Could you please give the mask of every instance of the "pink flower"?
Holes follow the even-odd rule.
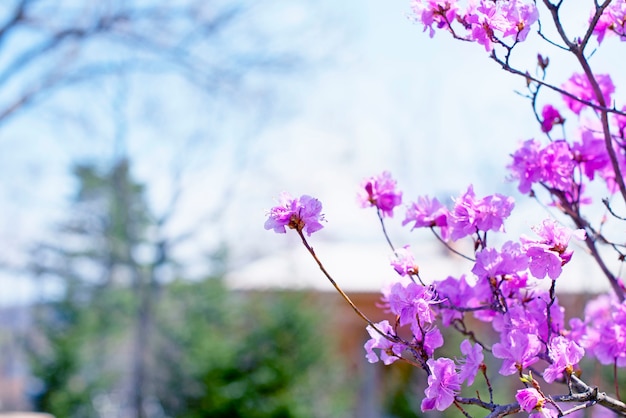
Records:
[[[461,351],[465,356],[460,368],[459,377],[461,382],[467,381],[468,386],[473,384],[476,375],[484,359],[483,350],[481,344],[474,344],[473,348],[469,340],[464,340],[460,346]]]
[[[549,356],[552,362],[545,370],[543,374],[543,377],[546,382],[551,383],[562,375],[564,371],[568,370],[570,374],[573,370],[573,369],[584,356],[584,349],[574,342],[567,339],[561,336],[557,336],[551,340],[549,346]]]
[[[536,389],[532,388],[527,388],[525,389],[518,390],[515,397],[519,404],[521,409],[527,412],[531,412],[537,408],[541,408],[545,403],[545,399]]]
[[[520,244],[507,241],[503,246],[501,251],[497,251],[495,248],[489,247],[482,250],[476,254],[476,261],[472,271],[475,274],[480,278],[484,279],[522,271],[526,270],[528,266],[528,258],[521,248]]]
[[[379,175],[365,179],[362,184],[362,189],[358,196],[362,207],[374,206],[380,210],[384,216],[392,217],[394,208],[402,203],[402,192],[396,191],[396,181],[392,178],[390,173],[386,171]]]
[[[610,316],[593,324],[598,333],[597,338],[597,342],[593,347],[593,352],[600,363],[607,365],[616,363],[618,367],[622,367],[626,366],[626,302],[619,304],[612,304],[610,312]]]
[[[492,350],[494,357],[504,359],[499,373],[503,375],[510,375],[524,369],[538,361],[537,356],[541,349],[542,345],[537,335],[527,333],[517,329],[513,329],[508,333],[502,336],[501,341],[493,345]]]
[[[430,306],[435,303],[433,294],[428,288],[412,282],[407,284],[397,283],[392,286],[387,299],[389,310],[393,313],[398,316],[398,322],[400,326],[411,325],[412,330],[415,335],[419,335],[427,324],[433,324],[436,315]]]
[[[496,194],[486,196],[479,201],[478,209],[479,213],[477,220],[476,227],[482,231],[496,231],[503,232],[504,228],[503,221],[510,216],[511,213],[514,206],[514,199],[511,197],[496,193]]]
[[[418,273],[418,267],[414,259],[413,255],[410,251],[410,246],[406,244],[403,248],[397,249],[394,255],[391,260],[391,264],[395,271],[402,276],[409,275],[413,275]]]
[[[567,192],[571,190],[573,183],[573,174],[575,166],[572,153],[567,142],[563,141],[553,141],[541,150],[539,155],[541,171],[541,181],[555,189]]]
[[[541,151],[541,144],[533,138],[524,142],[520,148],[512,155],[513,161],[507,168],[512,171],[511,179],[520,181],[518,189],[521,193],[526,193],[530,192],[533,184],[542,181],[542,169],[539,156]]]
[[[432,327],[424,333],[423,338],[421,334],[415,335],[417,341],[425,353],[428,357],[432,357],[435,350],[443,346],[444,342],[443,336],[438,328]]]
[[[385,365],[391,364],[400,358],[403,352],[406,347],[402,344],[393,342],[386,338],[373,328],[372,326],[368,325],[367,330],[371,338],[365,343],[364,347],[366,351],[366,357],[369,362],[372,363],[379,361],[379,357],[372,349],[380,349],[380,360],[382,360]],[[382,333],[390,337],[394,337],[395,334],[393,329],[387,320],[384,320],[375,325]]]
[[[602,42],[606,34],[614,34],[618,36],[623,40],[626,40],[626,2],[622,1],[614,1],[605,9],[593,30],[593,34],[597,36],[597,40],[599,44]],[[590,20],[591,21],[595,13],[592,13]]]
[[[453,320],[462,318],[463,314],[453,308],[457,307],[461,308],[478,306],[480,303],[476,298],[474,294],[474,289],[468,283],[464,275],[457,279],[450,276],[441,281],[433,283],[438,295],[442,302],[436,306],[441,314],[442,325],[449,327]],[[487,296],[491,294],[490,292]]]
[[[453,210],[449,216],[448,223],[451,229],[451,239],[456,240],[475,233],[479,230],[486,231],[490,230],[497,231],[504,231],[503,220],[509,216],[514,206],[513,198],[497,194],[487,196],[481,199],[477,199],[473,190],[473,186],[471,184],[467,190],[460,198],[456,200]]]
[[[450,215],[448,209],[435,198],[432,199],[426,196],[419,196],[416,202],[412,202],[407,208],[405,219],[401,224],[404,225],[413,222],[412,230],[419,227],[435,227],[433,226],[443,227],[447,226],[447,217]]]
[[[533,24],[538,21],[539,14],[535,5],[533,2],[526,2],[518,0],[509,0],[511,1],[499,3],[502,8],[503,19],[506,23],[500,28],[503,32],[503,36],[513,36],[517,41],[521,42],[525,40]]]
[[[305,231],[309,236],[313,233],[323,228],[323,226],[320,222],[324,220],[324,216],[321,212],[322,208],[322,204],[316,199],[307,195],[303,195],[299,198],[292,198],[289,193],[283,192],[279,198],[279,205],[271,208],[264,226],[266,230],[272,229],[277,233],[286,233],[285,227],[299,231]]]
[[[581,229],[574,231],[568,228],[560,226],[553,220],[545,219],[542,224],[533,228],[533,229],[542,239],[536,241],[526,237],[520,237],[524,250],[529,259],[529,267],[530,271],[536,278],[543,279],[546,275],[554,280],[561,274],[562,266],[570,261],[573,251],[568,249],[568,245],[569,241],[572,236],[581,240],[585,240],[585,232]]]
[[[559,416],[556,410],[548,408],[544,408],[546,401],[544,397],[534,388],[525,388],[517,391],[516,398],[522,410],[530,413],[528,418],[551,418]]]
[[[551,105],[545,105],[542,111],[542,116],[543,120],[541,126],[543,132],[550,132],[555,124],[563,124],[564,120],[560,113]]]
[[[605,146],[604,139],[596,136],[592,130],[584,129],[581,135],[581,142],[577,142],[573,144],[572,149],[575,161],[579,164],[584,174],[589,180],[593,180],[596,172],[603,174],[608,169],[612,175],[613,172],[608,153]]]
[[[411,3],[411,7],[416,21],[420,22],[424,24],[424,31],[429,28],[429,36],[432,38],[435,32],[433,25],[439,29],[444,28],[449,28],[450,24],[456,20],[456,15],[457,11],[456,0],[413,0]]]
[[[468,13],[465,17],[466,21],[471,24],[471,32],[468,38],[484,46],[486,52],[491,52],[493,49],[493,45],[496,40],[496,35],[494,31],[494,19],[496,16],[496,5],[492,2],[481,2],[476,8],[473,13]]]
[[[579,100],[574,99],[569,96],[563,95],[563,99],[569,108],[578,116],[585,105],[580,100],[584,101],[599,104],[597,97],[587,76],[583,74],[574,73],[567,82],[562,85],[562,88],[579,99]],[[599,74],[594,76],[600,88],[606,107],[611,107],[611,95],[614,93],[615,89],[609,74]]]
[[[446,358],[440,358],[436,360],[430,359],[426,362],[430,370],[430,374],[428,378],[428,386],[425,390],[426,397],[422,400],[421,407],[422,411],[435,409],[442,411],[448,408],[454,401],[456,394],[460,391],[461,381],[454,362],[450,359]]]

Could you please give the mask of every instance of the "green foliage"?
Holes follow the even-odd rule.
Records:
[[[89,405],[89,385],[79,378],[80,360],[76,350],[81,346],[81,338],[84,328],[80,316],[79,309],[64,301],[49,305],[50,309],[40,308],[57,315],[55,327],[41,327],[44,331],[48,349],[45,354],[41,353],[32,356],[31,365],[33,372],[42,382],[44,388],[34,399],[35,409],[54,412],[55,416],[75,416],[80,405]]]
[[[332,359],[332,341],[324,333],[320,311],[311,306],[313,302],[301,294],[234,294],[225,292],[219,279],[199,283],[180,282],[170,288],[169,304],[176,304],[185,301],[186,318],[193,322],[182,323],[170,322],[171,341],[175,341],[178,348],[168,364],[174,364],[191,379],[178,383],[177,396],[168,398],[171,402],[168,406],[173,416],[188,418],[207,417],[317,417],[344,416],[349,400],[347,388],[340,364]],[[188,303],[195,298],[197,303]]]

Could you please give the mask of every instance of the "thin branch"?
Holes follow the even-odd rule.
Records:
[[[350,305],[357,315],[370,325],[374,330],[387,339],[393,342],[399,342],[398,339],[388,335],[382,331],[359,309],[345,292],[340,287],[326,269],[321,261],[317,256],[315,252],[306,239],[303,232],[299,229],[295,229],[300,237],[303,244],[314,259],[318,265],[318,266],[324,275],[347,303]]]
[[[448,250],[457,255],[469,261],[473,262],[477,261],[476,260],[460,252],[449,245],[449,243],[444,240],[434,229],[434,227],[430,227],[431,230],[435,236]]]

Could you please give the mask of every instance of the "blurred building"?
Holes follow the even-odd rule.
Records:
[[[31,320],[29,306],[6,306],[0,308],[0,417],[4,417],[1,411],[26,411],[30,409],[28,397],[29,385],[33,383],[29,378],[27,363],[24,357],[24,337]]]

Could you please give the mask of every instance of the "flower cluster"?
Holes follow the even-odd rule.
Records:
[[[391,318],[375,323],[366,318],[340,289],[341,294],[368,323],[369,340],[364,345],[367,360],[372,363],[380,361],[387,365],[402,360],[422,368],[428,376],[420,409],[442,411],[454,404],[467,416],[463,403],[491,410],[491,416],[525,411],[532,417],[565,416],[598,403],[597,390],[585,389],[578,365],[585,356],[596,358],[600,364],[626,368],[626,287],[604,262],[598,243],[609,243],[622,263],[626,257],[621,240],[610,241],[603,233],[607,214],[597,226],[587,218],[591,182],[600,178],[610,195],[620,192],[626,200],[622,173],[626,171],[626,105],[620,111],[614,102],[615,87],[609,74],[594,74],[587,65],[558,85],[548,85],[545,76],[550,60],[538,54],[538,68],[543,80],[524,72],[534,111],[544,139],[526,139],[513,151],[508,169],[520,192],[539,198],[538,192],[547,193],[550,210],[555,209],[577,229],[571,229],[559,218],[550,218],[531,228],[535,236],[521,235],[494,246],[491,234],[505,233],[505,223],[514,208],[514,198],[496,193],[479,198],[471,185],[448,203],[425,195],[405,205],[403,224],[412,230],[430,229],[444,246],[467,261],[466,275],[423,278],[410,245],[394,247],[384,225],[402,203],[402,192],[389,171],[364,179],[357,197],[362,207],[375,207],[391,252],[390,265],[397,274],[382,290],[382,306]],[[510,51],[525,38],[540,16],[532,0],[412,0],[413,17],[433,36],[438,29],[450,32],[454,38],[479,43],[500,63],[515,73],[509,63]],[[589,302],[581,318],[571,317],[568,323],[556,292],[574,254],[570,244],[572,238],[583,241],[613,288],[613,297],[603,296]],[[295,199],[284,193],[278,206],[271,209],[265,227],[283,234],[288,228],[297,230],[306,246],[310,249],[302,232],[312,233],[322,228],[321,202],[307,195]],[[586,37],[567,40],[561,30],[564,45],[580,60],[587,62],[588,56],[582,53],[592,33],[600,44],[606,36],[616,35],[625,40],[626,0],[597,4]],[[490,355],[500,376],[513,376],[526,387],[517,390],[514,401],[501,410],[494,403],[485,354]],[[440,355],[444,340],[443,326],[460,331],[464,338],[456,354]],[[489,389],[491,402],[459,395],[479,390],[464,390],[482,380]],[[568,383],[569,396],[544,395],[541,383]],[[561,94],[562,104],[547,103],[540,107],[539,92],[544,87]],[[483,340],[471,329],[477,322],[493,331],[495,338]],[[570,411],[562,411],[556,402],[579,402]],[[602,406],[623,405],[603,393]],[[623,222],[605,198],[606,211]],[[548,7],[556,17],[560,8],[550,3]],[[505,50],[506,59],[500,62],[496,53]],[[468,247],[451,242],[469,240]],[[578,123],[577,130],[570,129],[570,123]],[[335,284],[323,266],[323,273]],[[458,248],[472,248],[463,253]]]
[[[450,238],[455,241],[469,235],[482,231],[504,231],[504,220],[510,215],[514,205],[513,198],[497,194],[486,196],[478,199],[471,184],[465,193],[455,200],[453,206],[450,211],[435,198],[422,196],[408,205],[405,218],[402,224],[413,224],[412,229],[426,227],[439,227],[443,238]]]
[[[626,367],[626,302],[620,303],[605,296],[600,296],[588,304],[585,310],[585,322],[579,320],[575,322],[578,326],[578,331],[575,335],[577,342],[591,354],[596,357],[601,364],[610,365],[614,364],[620,367]]]
[[[562,85],[562,88],[572,95],[563,95],[563,99],[568,108],[577,115],[581,115],[580,114],[585,105],[584,102],[595,104],[600,104],[589,78],[585,74],[574,73],[567,82]],[[615,92],[615,87],[609,74],[597,74],[594,77],[600,88],[605,106],[610,106],[612,94]]]
[[[546,369],[546,381],[552,381],[565,372],[571,373],[581,359],[583,350],[575,341],[566,339],[559,334],[564,328],[563,310],[558,301],[540,289],[530,290],[526,271],[540,279],[547,276],[554,280],[561,275],[562,267],[571,260],[573,252],[569,247],[571,237],[584,239],[584,230],[573,231],[551,220],[547,220],[533,229],[539,238],[520,237],[520,242],[507,241],[499,250],[493,247],[485,247],[477,251],[473,269],[474,279],[470,282],[464,276],[458,279],[449,277],[441,281],[435,281],[428,287],[412,282],[400,281],[384,290],[383,297],[387,310],[396,316],[398,327],[408,327],[414,339],[405,344],[422,358],[428,358],[426,365],[431,372],[425,398],[422,404],[423,409],[447,408],[454,394],[464,382],[471,385],[483,360],[482,347],[465,342],[461,346],[462,356],[455,362],[449,358],[433,358],[435,349],[443,344],[443,338],[435,323],[439,316],[444,327],[463,320],[465,311],[472,312],[477,319],[490,322],[502,338],[492,347],[493,357],[501,359],[500,374],[507,375],[518,373],[537,363],[541,354],[547,351],[552,362]],[[498,194],[477,198],[471,186],[458,198],[453,200],[452,209],[448,209],[436,199],[422,197],[408,204],[403,225],[411,224],[412,229],[423,227],[438,227],[453,239],[459,239],[480,232],[503,232],[503,220],[510,215],[513,205],[512,199]],[[409,245],[395,251],[391,264],[401,276],[417,272],[417,268]],[[373,337],[366,344],[367,357],[372,361],[371,349],[375,347],[399,357],[398,347],[370,333]],[[546,323],[545,317],[551,317],[550,324]],[[449,377],[459,373],[460,379]]]
[[[501,338],[492,348],[493,357],[502,360],[499,372],[503,375],[515,374],[536,366],[542,353],[548,353],[550,361],[544,372],[544,380],[551,382],[565,374],[570,375],[581,359],[585,348],[590,348],[598,357],[618,359],[617,351],[607,354],[591,343],[594,335],[606,336],[607,331],[598,320],[592,324],[579,324],[565,337],[564,313],[557,299],[530,285],[527,272],[539,279],[547,276],[555,280],[561,275],[563,266],[571,260],[573,252],[568,246],[572,236],[584,240],[584,230],[573,231],[551,220],[547,220],[533,229],[539,238],[520,237],[519,242],[507,241],[499,249],[484,245],[476,251],[472,279],[447,277],[428,286],[402,278],[419,274],[409,244],[395,251],[390,263],[401,278],[382,292],[385,309],[397,318],[393,327],[387,320],[366,327],[371,338],[365,343],[366,357],[370,362],[380,361],[390,364],[402,358],[405,351],[415,356],[430,373],[422,408],[443,410],[451,404],[463,384],[472,385],[484,359],[481,345],[464,341],[460,347],[461,356],[455,359],[435,356],[435,351],[445,343],[437,322],[449,327],[452,323],[463,323],[466,312],[472,312],[477,319],[490,323]],[[437,226],[448,231],[453,240],[475,234],[485,240],[487,232],[502,232],[504,219],[511,213],[513,202],[511,198],[498,194],[477,198],[471,185],[453,204],[450,211],[435,199],[423,197],[408,205],[404,224],[412,224],[413,228]],[[283,233],[286,227],[310,233],[321,228],[321,203],[308,195],[295,199],[283,193],[279,205],[271,209],[265,227]],[[401,194],[389,172],[364,181],[362,196],[368,196],[364,202],[392,216]],[[402,328],[409,329],[411,338],[401,338],[398,331]],[[614,350],[626,349],[617,343],[612,345]],[[626,319],[626,310],[617,317]]]
[[[445,358],[440,358],[436,360],[430,358],[427,363],[430,373],[428,380],[428,386],[425,392],[426,397],[422,401],[421,407],[423,411],[435,409],[442,411],[448,408],[454,402],[455,396],[460,390],[461,384],[461,380],[455,364],[451,359]]]
[[[582,122],[578,131],[578,140],[570,141],[563,139],[551,140],[544,146],[539,140],[533,139],[526,140],[512,155],[512,162],[508,167],[511,172],[511,179],[519,182],[518,189],[523,193],[530,193],[535,185],[540,185],[551,191],[562,192],[557,196],[561,204],[572,204],[591,203],[591,198],[584,195],[585,189],[584,177],[591,182],[597,174],[604,179],[608,190],[612,193],[617,192],[615,174],[606,145],[605,137],[601,133],[603,128],[597,123]],[[562,95],[563,101],[567,108],[580,118],[584,110],[596,112],[601,103],[592,82],[585,74],[575,73],[561,87],[567,94]],[[614,139],[613,152],[620,169],[626,168],[626,156],[623,151],[626,128],[626,117],[616,113],[611,120],[610,128]],[[554,126],[565,124],[565,119],[557,108],[550,104],[546,104],[541,113],[541,128],[543,132],[550,133]],[[598,87],[605,108],[613,107],[612,98],[615,87],[609,74],[597,74],[592,77]]]
[[[367,353],[366,358],[371,363],[376,363],[379,359],[379,357],[373,349],[378,349],[380,353],[380,360],[386,365],[391,364],[400,358],[401,358],[403,352],[406,348],[405,344],[394,342],[395,336],[395,332],[387,320],[377,323],[375,328],[369,324],[366,329],[372,339],[367,341],[364,347]]]
[[[371,177],[364,180],[358,198],[362,207],[367,207],[372,206],[377,208],[385,216],[393,217],[393,210],[402,203],[402,193],[396,190],[396,182],[391,176],[390,172],[384,172],[379,175]]]
[[[528,418],[550,418],[559,416],[557,411],[547,407],[545,407],[546,401],[545,397],[535,388],[525,388],[517,391],[516,396],[515,396],[522,410],[530,413]]]
[[[599,45],[604,40],[605,35],[614,35],[619,37],[622,41],[626,41],[626,2],[622,1],[613,1],[604,11],[593,30],[593,34],[596,35]]]
[[[529,258],[529,268],[532,274],[537,278],[542,279],[547,275],[554,280],[560,276],[563,266],[571,260],[573,251],[568,249],[568,244],[572,235],[582,241],[585,237],[585,231],[581,229],[574,231],[568,228],[559,226],[554,220],[545,220],[541,225],[533,228],[534,230],[541,238],[540,240],[535,240],[525,237],[520,237],[526,254]]]
[[[269,230],[273,230],[278,233],[286,233],[285,227],[299,231],[305,231],[309,236],[313,233],[323,228],[323,226],[320,222],[324,220],[324,216],[321,212],[323,206],[319,200],[307,195],[303,195],[298,198],[293,198],[288,192],[284,192],[279,196],[279,205],[270,209],[265,225],[265,229]]]
[[[519,180],[518,190],[523,193],[530,192],[533,184],[540,183],[550,188],[568,193],[576,186],[573,182],[573,175],[575,164],[569,145],[564,141],[554,141],[543,147],[539,141],[532,139],[525,141],[522,145],[512,156],[513,160],[509,167],[512,173],[511,179]]]
[[[430,38],[434,36],[435,28],[449,31],[456,37],[464,40],[476,42],[484,47],[487,52],[491,51],[495,44],[502,42],[502,39],[510,38],[515,42],[521,42],[525,40],[533,24],[537,22],[539,15],[534,2],[521,0],[498,1],[482,0],[475,2],[469,2],[466,7],[462,7],[459,0],[413,0],[412,5],[414,19],[424,25],[424,30],[429,29]]]

